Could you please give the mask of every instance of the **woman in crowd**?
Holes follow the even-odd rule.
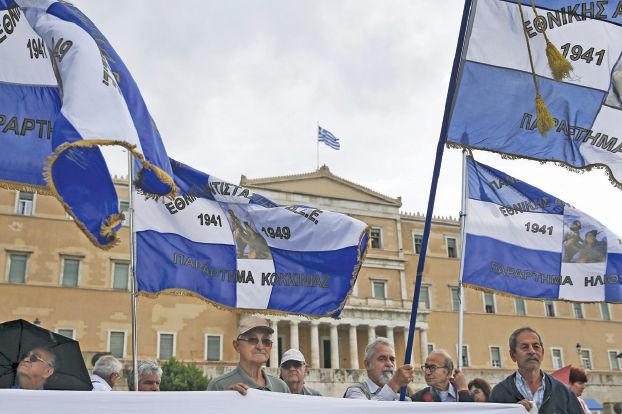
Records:
[[[586,373],[583,369],[579,368],[572,367],[569,376],[569,387],[572,391],[577,397],[583,409],[585,414],[590,414],[590,411],[582,398],[580,398],[585,388],[588,381]]]
[[[468,389],[474,394],[476,402],[488,402],[491,392],[491,388],[489,384],[486,380],[480,378],[476,378],[468,383]]]

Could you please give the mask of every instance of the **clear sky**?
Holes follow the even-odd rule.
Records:
[[[316,169],[317,123],[340,138],[340,152],[323,145],[319,149],[320,164],[325,164],[337,175],[393,197],[402,196],[403,212],[425,211],[463,3],[455,0],[202,0],[175,2],[156,0],[76,0],[72,2],[91,18],[123,59],[138,84],[171,157],[210,174],[237,183],[242,174],[254,178],[311,172]],[[560,167],[525,160],[505,161],[499,155],[475,152],[475,158],[538,187],[570,203],[622,235],[622,191],[610,185],[604,172],[598,170],[582,174],[571,173]],[[457,217],[460,209],[461,153],[457,149],[445,151],[435,210],[436,215]],[[125,161],[117,161],[111,171],[124,174]]]

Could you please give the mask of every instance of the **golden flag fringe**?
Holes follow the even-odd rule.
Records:
[[[572,65],[561,53],[557,48],[549,39],[544,28],[542,32],[546,43],[546,54],[552,74],[555,80],[559,81],[569,77],[570,73],[573,69]],[[532,8],[537,19],[538,15],[533,0],[530,0]]]
[[[554,120],[540,94],[534,67],[532,54],[529,41],[529,38],[524,25],[524,17],[520,0],[517,0],[517,6],[518,6],[521,18],[521,25],[525,37],[530,63],[531,69],[536,95],[536,118],[538,130],[542,136],[546,136],[547,132],[554,126]]]

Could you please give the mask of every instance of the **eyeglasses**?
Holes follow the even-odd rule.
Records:
[[[439,368],[449,368],[446,366],[438,366],[431,364],[425,364],[421,366],[422,371],[430,371],[428,372],[433,373]]]
[[[281,365],[281,368],[286,369],[296,368],[297,369],[302,367],[303,366],[303,362],[291,360],[286,362]]]
[[[25,360],[31,363],[37,362],[41,362],[49,366],[49,367],[53,367],[51,363],[45,360],[36,354],[32,354],[23,355],[20,360],[22,361]]]
[[[252,346],[256,346],[261,342],[263,346],[269,347],[273,345],[273,341],[272,340],[268,338],[264,338],[260,339],[256,337],[247,338],[239,337],[238,336],[237,340],[246,342],[250,345]]]

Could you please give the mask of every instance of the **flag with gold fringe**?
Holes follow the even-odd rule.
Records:
[[[605,168],[613,184],[622,188],[622,9],[617,2],[565,3],[549,0],[475,0],[469,18],[469,27],[462,56],[457,92],[454,99],[447,137],[447,144],[496,152],[508,157],[518,157],[558,163],[572,169]]]
[[[468,191],[465,227],[466,239],[464,248],[462,281],[466,284],[483,289],[498,291],[526,298],[564,300],[582,302],[622,302],[622,239],[597,220],[556,197],[507,174],[478,162],[469,157],[467,161]]]
[[[91,241],[101,248],[108,249],[118,241],[116,231],[121,225],[123,216],[119,213],[117,196],[105,161],[98,147],[105,145],[120,145],[132,152],[139,166],[137,185],[144,193],[155,195],[174,195],[176,188],[172,179],[169,161],[160,136],[135,83],[126,67],[102,33],[80,10],[67,2],[48,0],[0,0],[1,21],[8,21],[0,35],[0,88],[11,93],[0,99],[0,119],[5,125],[0,136],[0,140],[10,142],[10,152],[3,154],[0,163],[0,178],[7,187],[48,191],[55,195]],[[13,161],[19,168],[11,169],[10,157]],[[39,175],[42,171],[46,181],[42,182]]]

